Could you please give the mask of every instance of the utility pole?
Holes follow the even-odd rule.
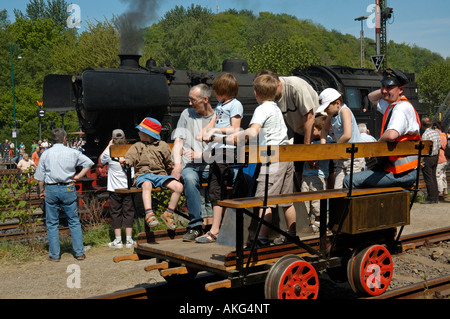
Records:
[[[353,19],[356,21],[360,21],[361,22],[360,41],[360,53],[361,57],[360,61],[360,67],[363,68],[364,68],[365,64],[365,59],[364,40],[364,33],[363,22],[370,16],[364,15],[366,16],[361,16],[357,18]]]

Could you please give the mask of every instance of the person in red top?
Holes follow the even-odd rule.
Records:
[[[440,147],[438,159],[437,169],[436,169],[438,189],[439,193],[439,197],[445,200],[448,196],[448,187],[446,173],[447,166],[448,162],[445,154],[445,150],[447,146],[447,134],[443,130],[441,121],[434,120],[433,124],[433,128],[439,133],[440,137]]]
[[[420,122],[419,117],[414,107],[403,94],[405,85],[408,84],[408,79],[402,71],[395,69],[386,69],[381,80],[381,88],[370,93],[368,97],[371,102],[377,105],[378,111],[383,114],[383,121],[381,131],[381,135],[378,141],[383,142],[388,142],[408,140],[420,140]],[[418,156],[407,156],[405,157],[391,157],[377,169],[354,173],[352,186],[356,188],[373,187],[379,186],[382,187],[397,186],[402,187],[409,187],[413,185],[417,176]],[[348,175],[344,180],[344,187],[349,187],[350,180]]]

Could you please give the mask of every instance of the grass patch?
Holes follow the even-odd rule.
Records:
[[[24,243],[20,242],[2,241],[0,244],[0,260],[2,264],[11,263],[15,264],[37,260],[39,258],[48,254],[43,245],[39,245],[32,247]]]
[[[38,260],[44,257],[48,256],[48,245],[47,241],[31,246],[25,242],[19,241],[2,241],[0,244],[0,264],[16,264]],[[104,246],[113,239],[113,231],[108,223],[104,223],[89,228],[83,231],[83,241],[85,246],[99,247]],[[71,236],[60,236],[61,254],[66,253],[73,254]]]

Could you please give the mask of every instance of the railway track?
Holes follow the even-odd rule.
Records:
[[[416,283],[405,287],[392,290],[388,291],[381,295],[376,297],[364,298],[365,299],[417,299],[421,298],[428,299],[434,299],[449,298],[450,294],[450,275],[449,275],[429,280]]]
[[[161,296],[170,296],[170,298],[176,298],[177,293],[182,297],[188,295],[194,295],[199,298],[213,299],[230,296],[230,289],[222,289],[212,292],[205,292],[204,286],[213,275],[205,273],[201,273],[195,279],[192,285],[177,285],[175,290],[172,284],[163,282],[163,283],[144,285],[138,288],[134,288],[101,296],[91,297],[94,299],[161,299]],[[380,296],[361,298],[362,299],[407,299],[428,298],[432,299],[439,298],[449,298],[450,294],[450,274],[422,281],[396,289],[389,290]],[[441,242],[450,240],[450,227],[404,236],[401,238],[404,251],[418,248],[424,246],[430,246]],[[245,290],[237,292],[233,288],[233,297],[240,296],[253,296],[254,299],[260,296],[264,285],[258,284],[239,288]],[[186,292],[183,286],[189,286]],[[193,286],[195,286],[195,293],[192,293]]]
[[[20,229],[18,221],[11,223],[0,225],[0,231],[2,232],[0,235],[0,241],[5,240],[17,240],[33,236],[40,235],[46,235],[46,230],[44,222],[36,222],[27,227],[30,229],[33,229],[28,232],[26,232]],[[70,232],[69,227],[65,226],[59,226],[59,234],[64,234]]]

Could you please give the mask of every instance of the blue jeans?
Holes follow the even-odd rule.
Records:
[[[182,181],[184,185],[184,191],[186,198],[187,202],[187,206],[189,214],[189,219],[188,228],[202,226],[203,222],[203,219],[201,215],[202,211],[201,197],[200,192],[201,182],[207,180],[209,176],[209,171],[205,169],[207,169],[207,165],[188,165],[182,170],[181,177]]]
[[[399,174],[395,174],[389,173],[385,171],[376,171],[370,170],[359,172],[353,174],[353,179],[352,184],[354,188],[384,187],[409,187],[413,186],[417,176],[417,169],[412,170],[404,173]],[[343,186],[344,188],[348,188],[350,184],[350,174],[344,177]]]
[[[66,215],[71,234],[73,250],[76,258],[84,254],[84,250],[81,226],[78,215],[77,208],[77,198],[74,184],[69,185],[46,185],[45,193],[46,215],[47,236],[49,244],[49,256],[52,258],[60,258],[59,223],[59,211],[61,205]]]

